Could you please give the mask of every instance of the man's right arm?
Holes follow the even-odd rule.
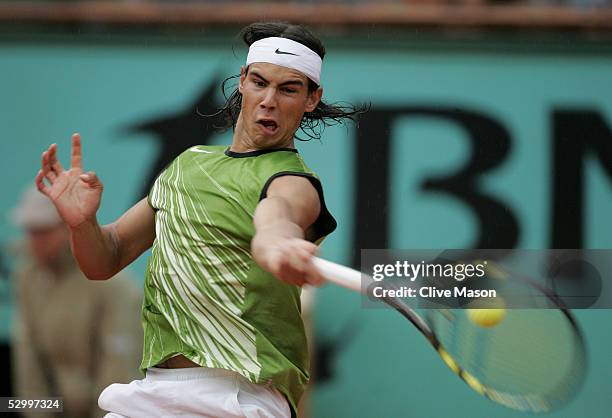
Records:
[[[113,223],[101,227],[95,218],[71,228],[71,243],[72,251],[82,271],[91,280],[105,280],[112,277],[132,262],[152,245],[155,238],[155,217],[154,212],[145,198],[131,208]]]
[[[72,137],[71,164],[69,169],[65,169],[57,157],[57,144],[53,144],[41,155],[41,167],[35,181],[40,192],[46,195],[54,204],[60,216],[70,229],[72,251],[81,269],[88,278],[98,280],[105,280],[115,275],[152,245],[155,237],[154,211],[144,198],[113,223],[103,227],[98,224],[96,214],[100,205],[103,186],[94,171],[84,172],[80,135],[76,132]]]

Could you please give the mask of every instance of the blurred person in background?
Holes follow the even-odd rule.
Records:
[[[138,320],[140,297],[133,282],[128,277],[117,277],[106,285],[87,280],[76,263],[70,251],[69,232],[50,200],[32,187],[26,190],[12,214],[12,221],[24,230],[27,240],[20,246],[20,265],[15,275],[17,314],[13,329],[12,354],[15,396],[36,399],[43,397],[58,396],[63,398],[63,415],[49,413],[54,416],[85,418],[105,415],[97,406],[97,398],[103,388],[116,381],[130,381],[138,375],[138,364],[142,341],[142,332]],[[39,412],[29,412],[36,417],[44,416]]]

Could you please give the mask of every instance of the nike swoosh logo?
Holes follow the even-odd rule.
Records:
[[[292,52],[287,52],[279,50],[279,48],[278,47],[275,51],[276,54],[281,54],[290,55],[299,56],[298,54],[290,53]]]
[[[193,148],[188,149],[193,152],[205,153],[209,154],[214,152],[210,151],[199,149],[195,147],[191,147]]]

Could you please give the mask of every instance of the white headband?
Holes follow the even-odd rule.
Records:
[[[247,67],[252,63],[261,62],[270,63],[294,69],[303,73],[318,85],[320,85],[320,77],[322,61],[319,55],[307,47],[298,42],[286,38],[276,37],[267,37],[259,40],[251,44],[246,62]]]

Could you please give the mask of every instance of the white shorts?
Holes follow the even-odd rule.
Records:
[[[291,414],[288,402],[284,396],[275,388],[252,383],[238,373],[226,370],[201,367],[174,369],[153,368],[148,368],[145,379],[132,381],[128,384],[111,384],[101,394],[98,401],[100,408],[110,413],[104,417],[113,418],[195,417],[218,418],[290,418]]]

